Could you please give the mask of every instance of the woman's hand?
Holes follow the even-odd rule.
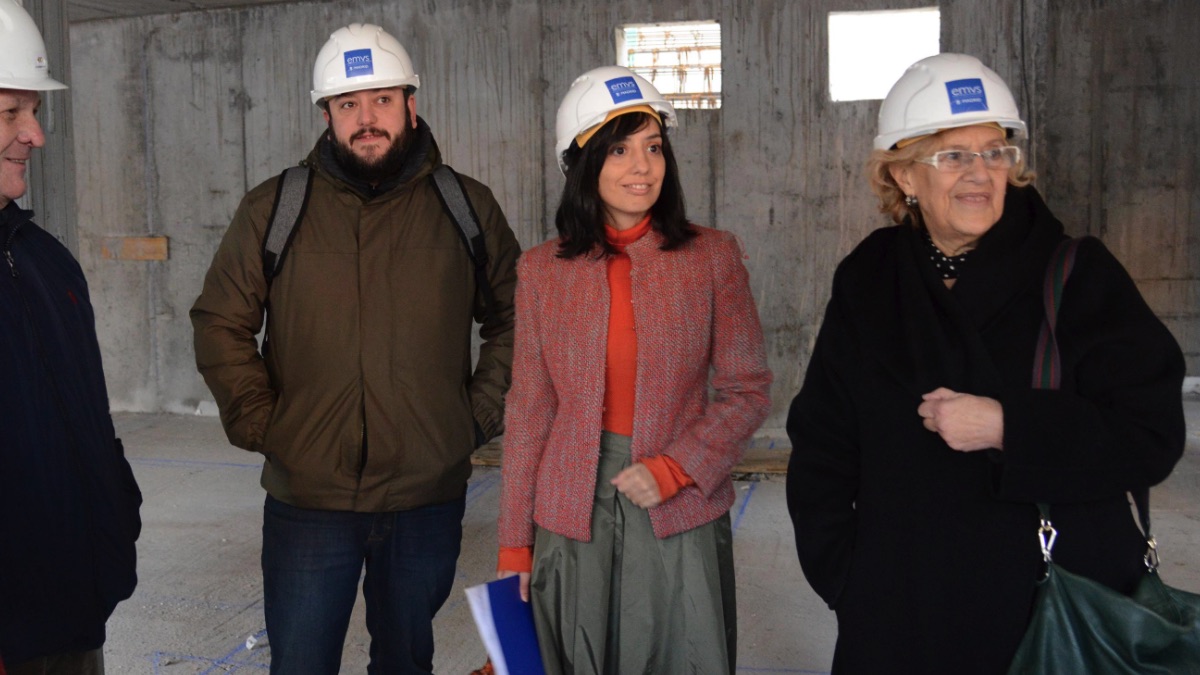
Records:
[[[519,576],[519,590],[522,601],[529,602],[529,590],[531,573],[527,572],[517,572],[505,570],[501,570],[497,572],[497,578],[501,579],[517,575]]]
[[[949,447],[955,450],[967,452],[992,448],[1003,449],[1003,409],[999,401],[990,398],[958,393],[942,387],[923,395],[917,411],[923,421],[925,428],[939,434]]]
[[[610,482],[618,491],[624,495],[635,505],[645,510],[661,504],[662,500],[658,484],[650,470],[644,464],[637,462],[626,468],[616,475]]]

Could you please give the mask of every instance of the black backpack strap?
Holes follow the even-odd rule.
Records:
[[[263,272],[269,288],[273,280],[278,274],[285,260],[287,251],[295,234],[296,229],[303,217],[311,190],[313,172],[305,166],[295,166],[285,170],[279,180],[275,199],[262,245]]]
[[[487,269],[489,258],[482,229],[477,216],[458,175],[451,167],[443,164],[437,167],[431,174],[431,181],[447,214],[451,217],[474,265],[477,286],[483,294],[485,309],[485,315],[490,316],[494,303],[494,295],[487,276]]]

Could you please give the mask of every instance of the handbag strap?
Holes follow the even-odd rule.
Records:
[[[1043,319],[1036,346],[1032,376],[1032,388],[1037,389],[1047,389],[1056,390],[1060,388],[1062,376],[1061,359],[1057,344],[1056,335],[1057,316],[1066,282],[1073,269],[1079,240],[1073,238],[1062,241],[1055,249],[1046,270],[1043,286]],[[1051,553],[1057,534],[1050,520],[1048,503],[1038,502],[1037,506],[1040,514],[1040,525],[1038,535],[1044,559],[1047,564],[1051,564]]]
[[[1061,304],[1062,294],[1066,283],[1073,269],[1080,239],[1072,238],[1062,242],[1056,247],[1046,271],[1043,287],[1044,315],[1035,353],[1032,386],[1036,389],[1058,389],[1061,385],[1061,361],[1056,338],[1057,315]]]
[[[1045,274],[1043,289],[1044,314],[1035,352],[1032,379],[1032,388],[1057,390],[1061,387],[1062,375],[1061,358],[1056,339],[1057,316],[1061,305],[1063,290],[1074,266],[1080,239],[1072,238],[1059,243],[1052,255]],[[1145,558],[1146,566],[1153,571],[1158,567],[1158,556],[1156,542],[1150,530],[1148,491],[1130,491],[1148,548]],[[1038,507],[1041,519],[1039,534],[1044,558],[1048,564],[1056,533],[1049,518],[1049,504],[1038,502]]]

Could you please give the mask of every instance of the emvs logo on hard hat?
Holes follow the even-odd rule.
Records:
[[[640,89],[633,77],[626,76],[609,80],[605,82],[613,102],[618,104],[631,99],[637,100],[643,98]]]
[[[970,78],[946,82],[950,105],[952,115],[975,111],[985,111],[989,110],[985,90],[980,79],[976,78]]]
[[[344,61],[346,77],[348,78],[373,74],[372,52],[370,48],[365,49],[353,50],[344,52]]]

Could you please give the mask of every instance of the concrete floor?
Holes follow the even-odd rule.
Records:
[[[269,661],[269,641],[265,639],[259,559],[263,492],[258,484],[260,459],[228,446],[218,421],[211,417],[118,414],[115,421],[144,494],[143,531],[139,544],[139,585],[133,597],[119,606],[109,623],[105,657],[109,675],[265,672]],[[739,602],[739,673],[827,674],[837,628],[833,616],[805,583],[796,560],[791,527],[786,514],[783,476],[768,476],[757,482],[737,482],[738,499],[732,509]],[[494,578],[495,518],[499,493],[499,469],[477,468],[469,486],[462,555],[455,590],[434,624],[439,647],[434,662],[437,673],[464,674],[483,663],[485,652],[475,630],[462,588]],[[1162,551],[1164,579],[1175,586],[1200,593],[1200,483],[1200,400],[1186,402],[1189,425],[1188,451],[1170,479],[1154,492],[1154,527]],[[369,641],[359,598],[341,665],[345,673],[365,673]],[[250,650],[246,641],[252,636],[261,640]]]

